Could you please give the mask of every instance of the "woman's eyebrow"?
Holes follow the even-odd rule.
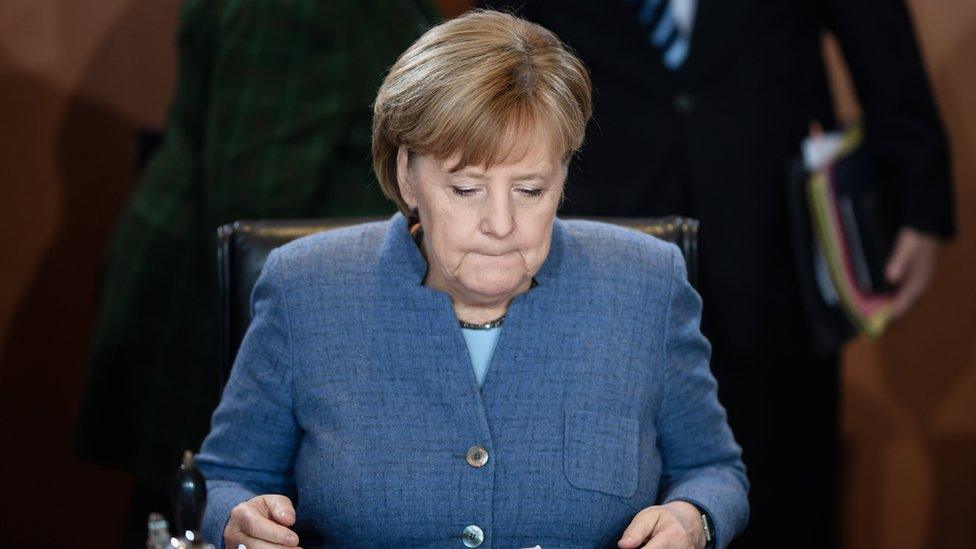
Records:
[[[533,172],[529,173],[517,175],[512,178],[513,181],[544,180],[548,179],[549,174],[542,172]],[[462,177],[481,180],[489,179],[485,173],[473,171],[461,170],[461,171],[451,174],[451,177]]]
[[[538,172],[535,173],[532,173],[520,175],[513,178],[513,180],[519,181],[534,180],[546,180],[549,174]]]
[[[465,177],[477,179],[487,179],[487,175],[483,173],[462,170],[462,171],[451,174],[452,176],[459,177]]]

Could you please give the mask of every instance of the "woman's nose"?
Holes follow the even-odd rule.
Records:
[[[515,229],[514,208],[511,202],[512,198],[503,194],[500,196],[491,196],[486,204],[481,223],[481,229],[483,233],[501,239],[506,237],[512,233]]]

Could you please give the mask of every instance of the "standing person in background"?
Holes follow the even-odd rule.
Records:
[[[136,483],[125,545],[140,544],[145,538],[145,517],[150,510],[169,510],[168,488],[183,449],[198,447],[209,427],[209,417],[218,400],[215,251],[215,228],[236,219],[367,215],[393,211],[373,181],[370,166],[371,103],[387,66],[435,20],[435,11],[423,0],[403,0],[387,2],[295,0],[208,1],[187,0],[182,9],[178,41],[180,73],[164,141],[137,185],[115,231],[103,276],[91,358],[91,375],[79,425],[77,453],[87,460],[134,473]]]
[[[703,331],[713,344],[712,368],[752,482],[750,525],[736,547],[835,547],[837,543],[838,350],[820,355],[812,349],[803,313],[790,242],[785,173],[813,119],[831,128],[836,123],[822,56],[821,35],[826,30],[836,35],[852,73],[863,110],[867,142],[881,179],[896,194],[900,229],[885,275],[898,287],[894,314],[904,315],[927,287],[939,241],[955,233],[946,143],[903,0],[853,0],[778,2],[771,0],[708,1],[704,0],[522,0],[487,2],[553,29],[590,67],[595,90],[594,115],[583,150],[569,177],[563,214],[642,216],[680,214],[700,219],[701,291],[704,300]]]

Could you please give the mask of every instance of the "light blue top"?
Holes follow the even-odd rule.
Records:
[[[477,383],[480,389],[483,385],[491,359],[501,331],[501,326],[490,329],[462,329],[463,335],[467,346],[468,352],[475,375]]]
[[[301,547],[462,547],[462,532],[476,525],[485,537],[478,549],[598,547],[612,546],[641,508],[676,500],[690,500],[711,515],[720,549],[744,528],[748,514],[746,474],[709,370],[709,344],[699,330],[701,300],[688,282],[679,248],[633,230],[595,222],[554,220],[550,252],[534,278],[538,284],[510,302],[481,390],[475,382],[468,350],[449,295],[422,285],[428,265],[408,232],[406,219],[398,213],[388,221],[334,230],[296,240],[271,252],[252,293],[252,318],[197,462],[207,481],[208,496],[202,530],[207,538],[219,544],[232,507],[259,494],[284,494],[295,500]],[[465,458],[474,445],[485,448],[488,461],[475,468]]]

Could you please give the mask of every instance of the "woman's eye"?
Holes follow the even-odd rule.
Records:
[[[525,196],[533,198],[538,197],[543,193],[543,189],[529,188],[523,188],[518,191]]]
[[[463,197],[469,197],[474,195],[477,191],[477,189],[452,186],[452,190],[455,195]]]

